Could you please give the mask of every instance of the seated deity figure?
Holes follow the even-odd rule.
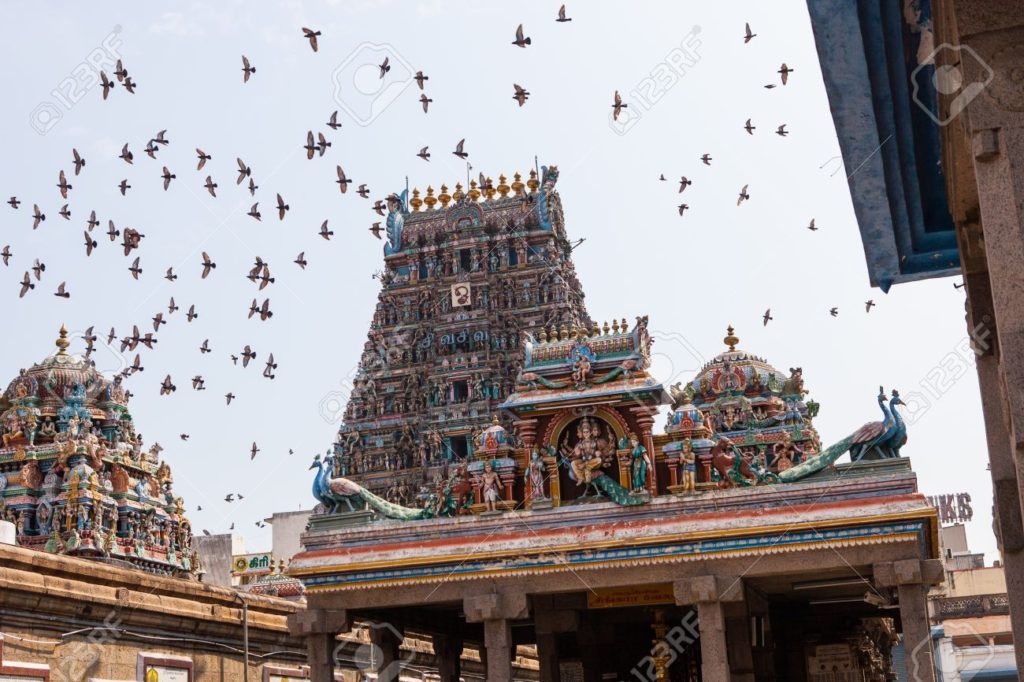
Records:
[[[578,441],[575,446],[570,449],[567,444],[562,446],[562,453],[568,460],[577,485],[585,487],[583,496],[587,496],[595,475],[594,471],[599,471],[603,465],[603,457],[609,456],[609,448],[615,447],[600,437],[599,427],[594,425],[589,418],[584,418],[577,429]]]

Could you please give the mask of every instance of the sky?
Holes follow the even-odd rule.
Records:
[[[815,423],[826,445],[881,417],[875,400],[879,385],[901,391],[910,432],[906,448],[925,494],[969,492],[975,514],[967,532],[971,548],[998,559],[991,529],[991,492],[978,387],[964,321],[964,297],[949,278],[895,286],[888,295],[870,287],[846,178],[857,166],[842,166],[804,1],[631,3],[569,3],[567,23],[554,22],[559,3],[487,3],[449,0],[293,2],[190,2],[112,6],[22,3],[6,5],[0,35],[9,63],[0,118],[0,194],[23,200],[20,210],[0,205],[0,242],[15,254],[0,272],[0,381],[52,353],[57,330],[150,328],[153,315],[165,312],[156,348],[142,353],[145,370],[129,379],[132,414],[147,443],[161,442],[195,528],[243,534],[248,552],[270,549],[270,529],[254,525],[274,512],[313,507],[311,458],[331,445],[374,309],[383,245],[370,234],[372,200],[405,188],[465,181],[466,165],[450,153],[462,137],[475,175],[526,174],[534,163],[556,166],[569,237],[586,241],[573,252],[590,315],[598,321],[648,314],[655,343],[653,373],[667,383],[693,378],[702,364],[723,350],[726,325],[734,325],[742,347],[785,371],[798,365],[821,412]],[[95,66],[111,74],[119,57],[138,86],[134,96],[119,86],[103,101]],[[101,231],[109,221],[144,233],[141,249],[128,258]],[[245,276],[257,255],[268,261],[276,281],[260,293]],[[369,185],[371,200],[337,192],[335,168],[339,163],[354,183]],[[47,265],[37,288],[18,299],[19,280],[37,257]],[[302,146],[310,128],[333,142],[324,157],[307,160]],[[255,199],[235,183],[236,156],[246,160],[259,187]],[[116,372],[132,359],[99,344],[98,368]],[[87,259],[82,234],[92,209],[100,221],[95,252]],[[270,298],[274,316],[266,322],[245,317],[252,298]],[[71,221],[60,218],[59,170],[69,174]],[[434,101],[424,115],[412,74],[418,69],[430,77],[424,90]],[[142,148],[164,128],[170,142],[152,161]],[[248,343],[259,353],[247,370],[229,359]],[[630,107],[617,123],[609,118],[615,89]],[[794,70],[787,85],[768,89],[783,61]],[[316,54],[302,36],[303,25],[322,31]],[[532,43],[525,49],[510,44],[520,22]],[[273,381],[260,376],[269,352],[279,364]],[[208,278],[199,278],[204,250],[218,265]],[[72,177],[72,147],[87,160],[80,176]],[[512,99],[514,82],[531,92],[523,108]],[[275,216],[276,192],[291,206],[283,222]],[[179,390],[160,397],[160,381],[169,373]],[[257,71],[243,84],[241,55],[245,54]],[[117,157],[126,141],[136,157],[131,167]],[[382,85],[376,66],[386,55],[392,68]],[[327,242],[316,235],[325,218],[336,235]],[[127,270],[136,254],[144,271],[136,282]],[[202,188],[208,173],[219,186],[215,199]],[[164,164],[177,176],[164,192],[161,176]],[[32,230],[33,202],[48,216]],[[197,172],[196,146],[213,158]],[[192,391],[190,377],[203,375],[207,391]],[[342,127],[332,132],[325,124],[335,109]],[[291,262],[302,250],[310,264],[304,271]],[[245,215],[259,199],[262,222]],[[693,181],[681,197],[676,191],[682,175]],[[746,184],[750,199],[737,208],[737,194]],[[194,303],[199,318],[188,324],[184,312]],[[758,36],[744,45],[744,21]],[[123,198],[116,187],[124,178],[132,187]],[[64,280],[70,299],[52,295]],[[770,306],[774,320],[764,327],[760,316]],[[169,266],[179,277],[174,283],[161,278]],[[415,156],[427,144],[430,162]],[[167,315],[171,296],[181,310]],[[788,136],[773,134],[785,122]]]

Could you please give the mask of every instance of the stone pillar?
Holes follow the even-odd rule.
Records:
[[[727,682],[753,680],[752,676],[743,675],[733,676],[730,666],[730,658],[734,659],[743,652],[733,651],[731,657],[726,635],[726,605],[743,601],[743,579],[709,575],[675,582],[673,586],[677,605],[696,606],[698,618],[702,664],[701,675],[702,682]]]
[[[484,627],[484,652],[486,656],[487,682],[512,682],[512,661],[513,643],[511,635],[511,621],[526,618],[529,614],[529,607],[526,595],[521,593],[492,592],[483,594],[465,596],[463,609],[468,623],[482,623]]]
[[[463,642],[461,636],[449,634],[435,634],[433,638],[433,647],[438,667],[438,673],[442,682],[459,682],[461,675],[461,659],[463,648]]]
[[[351,618],[346,610],[313,609],[289,615],[287,620],[289,632],[292,636],[305,638],[307,646],[311,682],[334,682],[334,654],[337,634],[351,631]]]
[[[534,626],[537,639],[539,666],[540,682],[559,682],[560,678],[558,640],[558,633],[576,633],[580,628],[580,616],[578,610],[561,609],[543,608],[535,603]]]
[[[936,682],[927,600],[928,587],[941,581],[945,573],[940,560],[925,560],[909,559],[898,561],[874,564],[872,569],[875,585],[881,588],[897,588],[908,676],[914,682]]]
[[[995,495],[995,515],[1006,566],[1007,585],[1013,629],[1018,641],[1024,636],[1024,545],[1021,528],[1024,505],[1024,289],[1021,285],[1020,265],[1024,257],[1024,136],[1024,81],[1020,80],[1024,65],[1024,8],[1018,3],[1008,4],[999,0],[954,0],[946,9],[945,21],[958,35],[941,36],[959,47],[965,57],[958,59],[965,83],[983,83],[983,89],[970,100],[958,120],[944,132],[944,140],[967,132],[971,167],[961,174],[947,157],[945,171],[968,180],[972,169],[977,188],[951,186],[957,190],[950,202],[958,221],[972,328],[981,324],[988,333],[993,368],[978,364]],[[976,241],[982,264],[979,268],[968,262],[969,249],[964,249],[967,235],[978,227],[969,222],[980,221],[982,236]],[[965,196],[976,215],[956,215]],[[1024,647],[1016,647],[1017,668],[1024,669]]]
[[[369,631],[371,643],[373,647],[374,657],[372,671],[376,673],[379,682],[398,682],[401,669],[400,645],[404,639],[404,634],[389,624],[384,624],[378,627],[371,627]]]
[[[539,674],[540,682],[559,682],[560,677],[558,648],[557,641],[557,634],[553,633],[547,633],[545,634],[537,633],[537,645],[539,668]]]

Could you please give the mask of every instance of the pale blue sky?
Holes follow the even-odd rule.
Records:
[[[888,295],[869,288],[863,254],[831,121],[804,2],[648,3],[569,2],[570,24],[554,22],[559,3],[434,2],[223,2],[99,7],[70,3],[6,5],[0,33],[8,64],[0,126],[0,193],[26,202],[19,211],[0,206],[0,245],[10,244],[15,257],[0,272],[0,295],[6,332],[0,339],[0,373],[5,377],[52,352],[57,327],[129,330],[163,309],[167,321],[156,350],[142,354],[145,371],[130,380],[133,413],[147,442],[160,441],[196,527],[223,533],[233,521],[252,552],[269,546],[270,535],[253,524],[273,512],[311,506],[309,460],[331,443],[338,423],[330,413],[358,359],[376,299],[382,245],[369,234],[372,202],[336,192],[335,164],[379,198],[404,186],[449,185],[465,177],[465,166],[449,153],[463,136],[474,168],[492,176],[529,171],[534,156],[561,169],[559,185],[571,238],[587,238],[574,257],[594,319],[648,315],[656,341],[656,371],[668,382],[685,379],[721,349],[726,324],[735,324],[742,346],[783,369],[802,365],[807,386],[822,408],[816,423],[827,444],[880,417],[874,399],[879,383],[917,400],[907,448],[926,494],[969,491],[977,514],[968,529],[972,547],[995,559],[990,486],[976,377],[965,342],[963,298],[948,279],[898,286]],[[80,64],[102,45],[120,55],[139,88],[134,96],[117,87],[104,102],[96,86],[71,105],[65,79],[90,75]],[[126,272],[130,261],[97,230],[99,248],[86,260],[81,233],[89,212],[144,232],[139,283]],[[276,315],[267,323],[245,318],[256,289],[244,276],[256,254],[269,261],[277,282],[266,289]],[[58,217],[57,172],[70,172],[72,146],[88,160],[69,197],[72,221]],[[263,222],[245,216],[253,199],[234,183],[236,155],[254,168]],[[626,131],[609,127],[609,106],[617,88],[638,116]],[[374,101],[372,72],[359,69],[391,53],[391,88]],[[301,146],[309,128],[326,132],[334,144],[325,157],[307,161]],[[41,284],[19,301],[17,282],[36,256],[48,265]],[[400,87],[406,69],[425,71],[432,110],[424,116],[415,85]],[[259,352],[258,364],[244,370],[227,359],[249,342]],[[163,128],[171,142],[153,161],[142,152],[146,141]],[[787,86],[764,90],[783,61],[795,69]],[[691,208],[682,219],[676,212],[679,175],[694,181],[683,197]],[[318,54],[301,38],[301,25],[322,30]],[[276,191],[292,206],[283,223],[271,215]],[[259,376],[268,351],[280,363],[274,382]],[[219,264],[208,280],[199,280],[201,250]],[[520,21],[534,43],[525,50],[510,45]],[[158,396],[158,383],[170,372],[179,390],[171,397]],[[515,82],[533,93],[522,109],[511,99]],[[201,174],[195,170],[197,145],[214,157]],[[258,69],[249,84],[242,84],[241,54]],[[31,230],[32,202],[48,215],[40,229]],[[178,177],[164,193],[159,175],[165,163]],[[337,234],[329,244],[315,234],[325,218]],[[136,154],[134,167],[116,158],[125,141]],[[207,172],[220,186],[215,200],[201,188]],[[332,133],[324,123],[336,108],[344,128]],[[696,63],[674,72],[683,45]],[[188,380],[201,373],[209,390],[194,393]],[[66,301],[51,295],[64,279],[72,296]],[[188,325],[183,312],[194,302],[201,317]],[[736,194],[747,183],[751,199],[737,209]],[[310,262],[304,273],[291,262],[301,250]],[[100,366],[117,369],[118,358],[99,353]],[[765,329],[759,317],[769,305],[776,319]],[[414,156],[426,144],[434,156],[428,164]],[[263,450],[252,464],[247,450],[254,439]],[[743,45],[744,20],[759,36]],[[161,278],[169,265],[181,276],[173,284]],[[246,495],[242,503],[221,501],[228,491]],[[133,186],[125,198],[115,188],[123,177]],[[748,116],[758,128],[751,137],[741,128]],[[197,346],[208,337],[213,353],[201,356]],[[166,316],[171,295],[183,310]],[[785,139],[772,133],[783,122],[791,133]],[[705,151],[715,158],[710,168],[698,162]],[[820,231],[804,229],[813,216]]]

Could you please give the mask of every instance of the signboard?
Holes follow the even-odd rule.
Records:
[[[171,667],[159,665],[147,665],[145,669],[144,682],[191,682],[190,670],[186,668]]]
[[[469,282],[459,283],[451,285],[451,303],[452,307],[461,307],[471,305],[471,286]]]
[[[274,562],[272,554],[268,553],[240,555],[232,557],[232,575],[236,576],[249,575],[265,575],[273,572]]]
[[[0,673],[0,682],[40,682],[40,680],[45,680],[45,673],[41,672],[39,676],[32,677],[14,674],[8,674]]]
[[[140,653],[138,657],[137,678],[139,682],[193,682],[193,664],[190,658],[157,654],[146,654]]]
[[[812,648],[813,653],[807,657],[807,667],[809,679],[815,682],[852,682],[860,679],[857,666],[851,648],[848,644],[827,644],[816,646]]]
[[[588,608],[595,609],[606,608],[629,607],[660,604],[675,604],[675,598],[672,583],[608,588],[598,588],[587,593]]]
[[[564,661],[559,663],[559,674],[560,682],[584,682],[584,669],[581,661]]]
[[[947,524],[970,522],[973,518],[973,509],[971,505],[971,494],[964,492],[959,493],[935,495],[927,498],[930,504],[938,509],[940,523]]]

